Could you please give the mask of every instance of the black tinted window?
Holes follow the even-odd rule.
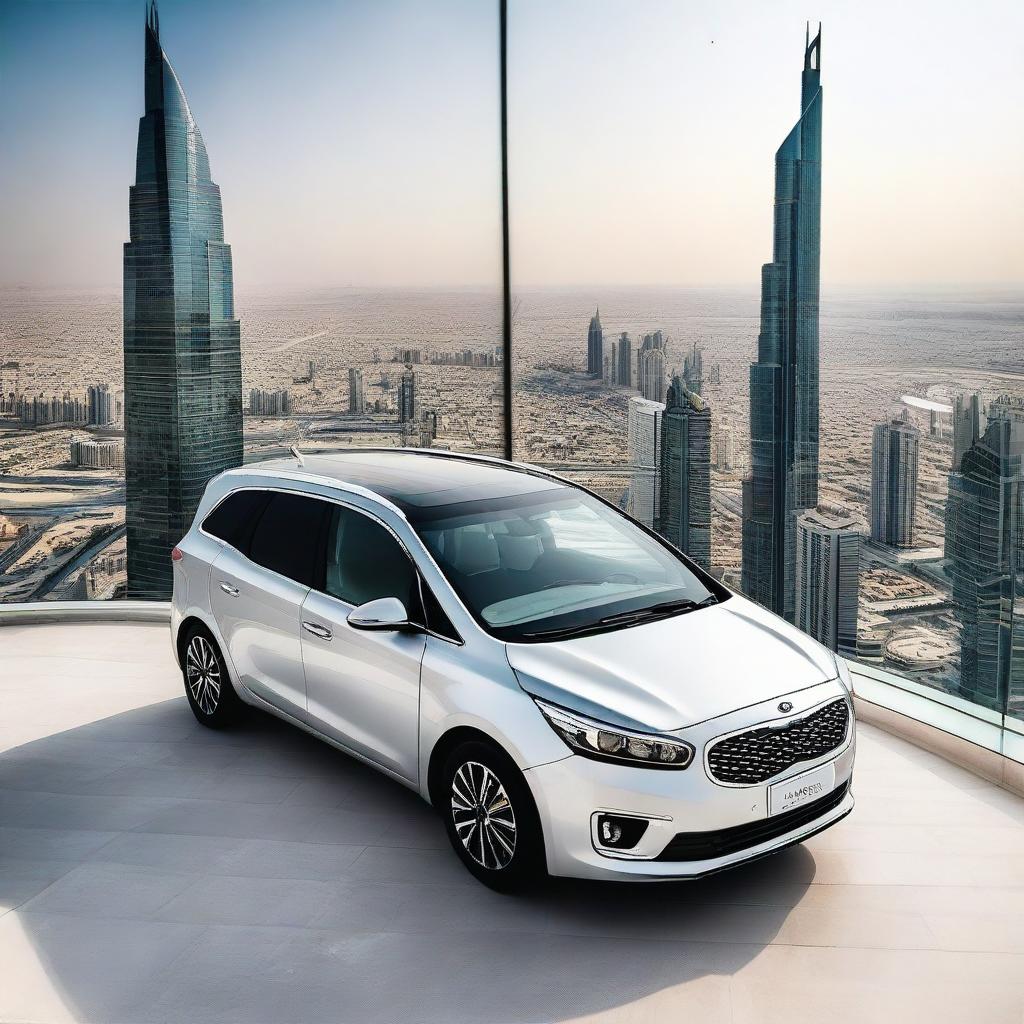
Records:
[[[233,546],[247,555],[253,529],[269,498],[269,492],[254,490],[242,490],[229,495],[205,520],[202,525],[203,530]]]
[[[279,573],[307,586],[319,586],[316,570],[324,520],[330,508],[328,503],[297,495],[273,492],[253,534],[249,554],[251,560],[264,567]]]
[[[414,618],[419,615],[419,597],[416,572],[407,554],[387,529],[367,516],[336,505],[332,512],[327,538],[325,588],[327,593],[354,605],[385,597],[397,597],[403,602],[409,615]]]

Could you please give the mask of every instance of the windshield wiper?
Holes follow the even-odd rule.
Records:
[[[597,631],[602,631],[605,627],[651,620],[691,611],[718,603],[718,598],[710,594],[699,602],[686,598],[665,602],[644,608],[613,614],[588,624],[524,633],[522,637],[531,639],[542,638],[554,639],[585,635]]]

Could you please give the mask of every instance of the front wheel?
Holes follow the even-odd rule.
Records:
[[[218,729],[230,725],[238,719],[243,706],[228,677],[226,665],[217,644],[205,629],[196,626],[187,637],[183,650],[182,671],[187,699],[196,719],[206,727]]]
[[[514,762],[499,748],[483,742],[472,741],[460,745],[446,759],[443,774],[443,786],[439,810],[444,818],[449,838],[458,856],[473,875],[487,886],[500,891],[514,891],[544,874],[544,846],[539,817],[527,784]]]

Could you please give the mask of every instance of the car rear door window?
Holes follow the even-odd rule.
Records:
[[[206,518],[202,524],[202,528],[206,533],[224,541],[247,555],[253,530],[261,515],[270,497],[270,493],[262,490],[245,489],[232,493],[219,504]]]
[[[269,501],[253,532],[248,558],[257,564],[310,587],[319,586],[319,568],[322,563],[319,557],[324,526],[331,507],[329,503],[310,497],[282,492],[271,492]]]

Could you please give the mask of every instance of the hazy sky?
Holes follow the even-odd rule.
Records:
[[[513,285],[617,284],[724,285],[757,290],[760,264],[770,258],[773,154],[798,116],[804,20],[824,21],[823,282],[832,287],[1024,284],[1024,72],[1020,58],[1024,5],[1006,2],[753,2],[674,0],[510,0],[510,118]],[[237,288],[313,285],[494,285],[500,281],[496,0],[163,0],[161,34],[207,143],[215,180],[222,186],[227,240],[233,245]],[[0,283],[118,286],[142,90],[143,2],[0,0]]]

